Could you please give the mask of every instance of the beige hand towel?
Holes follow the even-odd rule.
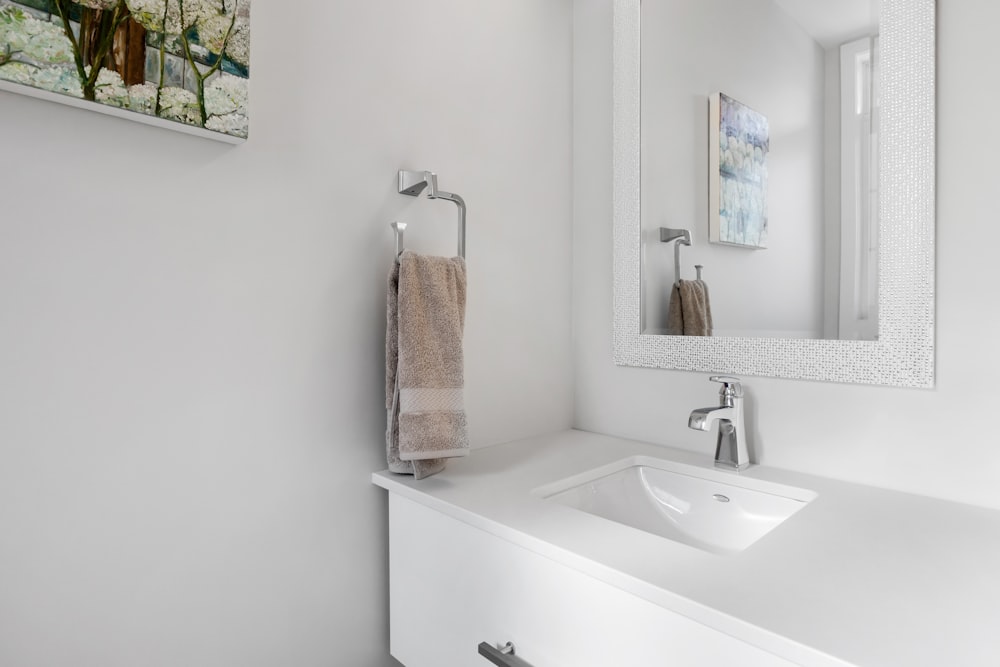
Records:
[[[387,457],[390,471],[411,474],[420,479],[444,470],[447,458],[468,455],[468,437],[463,395],[464,367],[462,344],[466,296],[466,268],[463,258],[428,257],[405,250],[394,264],[388,279],[386,354]]]
[[[673,335],[706,336],[712,336],[713,324],[707,284],[701,280],[681,280],[674,284],[669,303],[667,324],[668,334]]]

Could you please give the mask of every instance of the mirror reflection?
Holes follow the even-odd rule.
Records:
[[[865,340],[878,339],[878,0],[643,0],[641,7],[641,100],[642,332],[648,334]]]

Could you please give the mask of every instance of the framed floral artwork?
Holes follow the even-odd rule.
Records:
[[[768,177],[767,160],[769,149],[769,124],[765,116],[722,93],[710,95],[709,158],[709,238],[711,242],[755,248],[766,248],[768,228]]]
[[[0,89],[16,92],[233,143],[246,140],[249,129],[248,94],[250,70],[250,0],[0,0]]]

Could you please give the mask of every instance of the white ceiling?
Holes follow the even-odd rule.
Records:
[[[788,15],[825,48],[830,48],[864,35],[877,33],[879,11],[881,0],[774,0],[775,4],[784,10]]]

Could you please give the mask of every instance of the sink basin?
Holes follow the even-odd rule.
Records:
[[[679,542],[714,553],[729,554],[743,551],[801,509],[816,496],[814,492],[737,475],[649,457],[631,457],[537,489],[533,493],[548,500]]]

